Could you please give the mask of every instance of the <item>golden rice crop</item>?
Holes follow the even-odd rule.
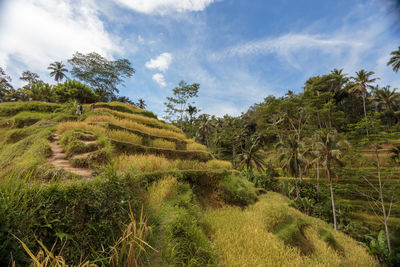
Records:
[[[107,133],[106,133],[109,138],[124,142],[125,142],[142,145],[142,138],[139,136],[135,134],[131,133],[127,131],[121,130],[108,130]]]
[[[205,163],[207,169],[232,169],[232,163],[228,161],[218,160],[211,160]]]
[[[65,131],[77,129],[85,130],[90,131],[97,133],[104,133],[107,131],[102,127],[94,125],[91,125],[85,122],[67,121],[68,122],[63,122],[58,125],[57,128],[57,132],[60,134],[64,133]]]
[[[151,146],[153,147],[166,149],[170,149],[175,150],[176,148],[176,144],[173,142],[162,139],[154,139],[153,141],[152,139]]]
[[[179,183],[175,177],[169,176],[167,176],[162,179],[156,182],[151,185],[148,191],[148,194],[147,203],[150,209],[154,212],[158,212],[162,205],[167,200],[177,195]]]
[[[215,210],[208,210],[205,214],[205,221],[209,224],[211,237],[220,259],[220,265],[225,266],[378,266],[373,257],[354,240],[344,234],[334,230],[326,223],[318,219],[308,216],[293,208],[289,207],[288,199],[277,193],[270,192],[266,195],[262,196],[258,202],[244,210],[238,207],[226,207]],[[289,216],[306,222],[308,226],[304,229],[305,240],[313,246],[314,250],[313,254],[303,255],[298,247],[286,245],[283,240],[273,233],[275,227],[285,222]],[[328,229],[332,234],[344,253],[339,253],[320,238],[320,229]]]
[[[188,143],[187,146],[187,150],[195,150],[206,151],[207,149],[207,147],[203,145],[198,143],[192,142],[193,143]]]
[[[88,122],[107,122],[129,129],[140,131],[146,134],[153,135],[151,136],[166,137],[175,137],[175,138],[184,140],[186,135],[175,132],[164,129],[154,128],[148,127],[142,124],[134,122],[135,121],[117,119],[111,116],[101,115],[91,115],[93,116],[89,116],[86,120]]]
[[[160,121],[156,119],[148,117],[135,114],[126,113],[113,110],[106,108],[96,108],[96,111],[101,112],[106,112],[116,117],[123,119],[127,119],[149,125],[155,125],[158,127],[174,131],[182,134],[182,130],[173,125],[168,124]]]
[[[141,154],[129,155],[125,154],[118,157],[115,161],[116,167],[118,171],[125,172],[133,170],[141,172],[148,172],[166,170],[176,169],[181,170],[196,170],[219,169],[231,169],[231,165],[230,162],[223,161],[217,160],[212,160],[208,162],[201,162],[194,160],[170,160],[162,156],[158,156],[150,154],[148,155],[139,155]]]

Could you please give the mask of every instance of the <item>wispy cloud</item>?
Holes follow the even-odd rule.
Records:
[[[163,53],[158,56],[158,57],[154,59],[149,59],[151,60],[145,63],[146,68],[153,69],[157,69],[160,71],[165,72],[169,67],[171,63],[173,58],[172,54],[168,53]]]
[[[163,74],[159,73],[157,73],[152,76],[152,80],[156,82],[158,84],[159,84],[160,87],[165,87],[166,85],[165,79]]]
[[[208,5],[212,4],[215,0],[115,0],[115,2],[127,7],[137,12],[148,14],[157,14],[164,15],[174,13],[178,13],[194,11],[201,11],[205,9]]]
[[[75,51],[86,52],[96,51],[106,56],[110,56],[116,52],[121,52],[122,50],[118,43],[118,38],[113,37],[105,30],[104,25],[99,17],[99,13],[94,0],[61,0],[57,1],[35,0],[14,0],[3,3],[0,13],[0,31],[2,42],[0,42],[0,65],[4,66],[8,66],[10,61],[19,62],[23,65],[28,66],[30,70],[37,71],[43,70],[54,60],[64,60],[72,55]]]

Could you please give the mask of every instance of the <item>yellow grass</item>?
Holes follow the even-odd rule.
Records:
[[[277,193],[268,192],[268,194],[261,197],[257,203],[244,210],[238,207],[227,207],[220,209],[207,211],[204,218],[210,227],[211,239],[215,245],[222,266],[378,266],[375,260],[354,240],[342,233],[336,232],[326,223],[316,218],[309,217],[295,209],[289,207],[287,198]],[[273,231],[276,226],[285,222],[288,216],[304,221],[309,224],[304,231],[305,236],[315,249],[313,253],[307,256],[303,255],[297,247],[291,247],[285,244]],[[329,229],[344,253],[336,251],[319,238],[320,229]]]
[[[179,183],[175,177],[169,176],[167,176],[162,179],[156,182],[151,185],[148,191],[148,194],[147,203],[150,209],[154,212],[158,212],[165,201],[177,195]]]
[[[155,139],[151,141],[151,146],[153,147],[166,149],[170,149],[175,150],[176,148],[176,144],[173,142],[168,141],[163,139]]]
[[[123,172],[134,171],[147,172],[176,169],[181,170],[189,170],[191,169],[196,170],[219,169],[231,169],[231,165],[230,162],[216,160],[212,160],[208,162],[201,162],[193,160],[170,160],[164,157],[148,154],[150,155],[125,155],[127,154],[119,156],[115,161],[115,164],[118,171]]]
[[[148,127],[142,124],[133,121],[127,120],[123,120],[117,119],[111,116],[99,115],[91,115],[93,116],[89,116],[86,120],[88,122],[108,122],[128,129],[137,130],[150,135],[160,137],[174,137],[178,139],[185,140],[186,138],[184,134],[179,133],[171,131],[164,129],[154,128]]]
[[[124,142],[125,142],[142,145],[142,138],[139,136],[134,134],[127,131],[119,130],[108,130],[107,133],[106,133],[109,138]]]
[[[78,129],[90,131],[97,133],[105,133],[106,131],[107,130],[102,127],[94,125],[90,125],[85,122],[81,122],[69,121],[68,122],[64,122],[60,123],[57,127],[57,132],[60,134],[64,133],[65,131]]]
[[[160,121],[156,119],[148,117],[135,114],[126,113],[113,110],[106,108],[96,108],[96,111],[101,112],[106,112],[116,117],[124,119],[132,120],[140,123],[147,124],[157,125],[158,127],[174,131],[180,133],[182,133],[181,129],[180,129],[175,126],[169,124],[163,123]]]
[[[228,161],[218,160],[211,160],[205,163],[207,169],[232,169],[232,163]]]
[[[193,142],[189,143],[187,145],[187,150],[197,150],[206,151],[207,149],[207,147],[201,144]]]

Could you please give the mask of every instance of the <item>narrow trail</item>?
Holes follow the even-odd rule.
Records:
[[[59,139],[59,135],[53,135],[53,140],[50,145],[51,145],[52,155],[48,160],[56,169],[64,169],[64,170],[75,174],[80,176],[84,178],[90,178],[92,174],[92,170],[85,168],[77,168],[72,166],[66,156],[61,147],[58,143]],[[84,156],[84,154],[81,155]]]

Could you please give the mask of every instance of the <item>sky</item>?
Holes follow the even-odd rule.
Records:
[[[140,98],[144,99],[150,110],[162,117],[165,108],[163,104],[181,80],[191,83],[200,83],[199,97],[195,101],[202,112],[218,116],[229,115],[239,115],[255,103],[260,103],[268,95],[282,96],[289,90],[301,92],[305,81],[312,76],[327,74],[334,68],[342,69],[351,76],[361,69],[375,72],[381,86],[400,87],[400,73],[395,73],[386,64],[392,51],[400,45],[400,1],[387,0],[222,0],[0,0],[0,66],[12,77],[15,88],[24,84],[18,78],[23,71],[28,70],[38,73],[43,81],[55,84],[46,68],[54,61],[66,61],[77,51],[84,53],[97,52],[110,59],[128,58],[137,72],[133,77],[125,80],[124,86],[119,86],[120,93],[136,101]]]

